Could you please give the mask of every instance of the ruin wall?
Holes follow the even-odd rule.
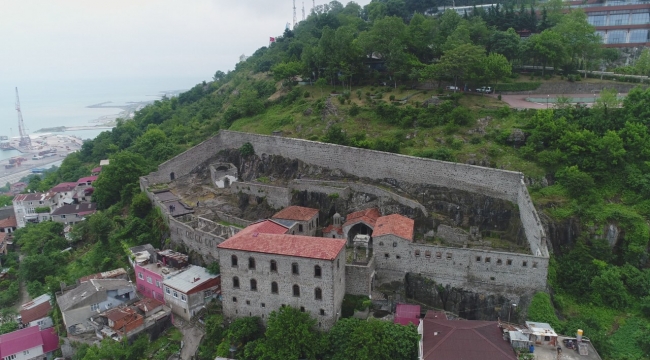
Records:
[[[284,187],[280,187],[249,182],[234,182],[230,185],[230,189],[233,194],[242,193],[255,196],[257,197],[266,198],[268,205],[275,209],[281,209],[290,205],[291,193],[289,189]]]

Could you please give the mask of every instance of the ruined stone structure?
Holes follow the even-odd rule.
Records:
[[[414,235],[410,240],[388,232],[371,240],[372,255],[370,260],[363,263],[348,262],[342,270],[345,275],[343,287],[347,293],[369,295],[378,284],[404,280],[406,274],[417,274],[441,284],[493,294],[505,294],[516,297],[523,292],[545,290],[549,255],[544,231],[529,195],[521,173],[464,164],[453,163],[297,139],[235,132],[222,130],[215,136],[159,166],[158,171],[140,179],[143,192],[153,185],[179,181],[209,167],[213,185],[227,173],[238,174],[239,180],[228,183],[230,194],[264,199],[268,206],[278,209],[291,205],[307,206],[305,200],[321,210],[319,229],[326,227],[323,233],[333,242],[335,238],[346,239],[352,246],[352,238],[348,239],[352,226],[344,227],[340,219],[334,220],[334,209],[321,203],[333,204],[336,198],[348,199],[351,211],[341,212],[343,218],[357,211],[378,207],[384,216],[396,213],[415,219]],[[222,271],[228,267],[232,250],[225,256],[217,246],[236,233],[236,228],[216,231],[218,223],[205,232],[207,220],[190,214],[184,217],[169,217],[172,241],[182,244],[211,260],[220,258]],[[250,173],[251,163],[237,163],[232,154],[245,143],[253,144],[259,167],[264,167],[279,159],[284,159],[284,173],[292,169],[310,167],[314,174],[340,174],[334,178],[318,179],[302,177],[298,174],[281,185],[254,182],[255,177],[244,178],[244,173]],[[489,239],[497,217],[508,217],[512,213],[514,218],[506,220],[517,225],[510,233],[522,241],[523,247],[516,253],[491,248]],[[268,313],[258,304],[245,307],[239,302],[231,310],[260,315]],[[469,211],[461,207],[476,197],[483,202],[482,207]],[[435,214],[446,213],[451,220],[443,224]],[[231,281],[224,275],[224,288]],[[244,227],[248,220],[236,219]],[[441,241],[424,241],[433,236]]]

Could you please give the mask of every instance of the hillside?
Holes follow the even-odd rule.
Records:
[[[592,109],[560,102],[547,110],[514,111],[497,98],[478,94],[451,93],[438,88],[451,84],[468,84],[472,89],[485,84],[504,83],[514,89],[529,90],[530,83],[580,78],[574,70],[599,62],[602,56],[589,40],[560,46],[555,38],[573,25],[587,23],[584,14],[554,15],[535,23],[540,33],[524,41],[486,15],[465,18],[449,12],[436,18],[419,15],[396,17],[382,1],[374,1],[364,9],[352,3],[345,6],[335,2],[319,7],[307,20],[226,73],[217,71],[212,82],[205,82],[174,98],[161,100],[137,112],[133,120],[119,120],[114,130],[102,133],[66,159],[58,171],[30,184],[30,190],[44,190],[62,181],[76,180],[104,158],[110,158],[112,166],[99,176],[94,195],[103,211],[75,229],[75,250],[69,254],[60,252],[67,244],[59,235],[46,244],[42,233],[25,231],[15,236],[29,255],[19,271],[36,291],[85,274],[124,265],[123,247],[150,242],[158,245],[165,237],[164,223],[139,191],[136,179],[164,161],[197,144],[223,129],[269,134],[279,131],[285,136],[524,172],[534,202],[542,217],[553,251],[549,273],[550,297],[538,296],[527,314],[530,320],[550,322],[560,333],[573,334],[577,328],[583,329],[604,359],[647,359],[650,351],[650,277],[648,260],[650,172],[649,90],[635,89],[622,101],[606,91]],[[564,70],[555,74],[513,74],[513,64],[553,65]],[[46,257],[53,253],[64,266],[58,267]],[[552,47],[552,56],[540,51],[542,46]],[[573,51],[584,44],[580,53]]]

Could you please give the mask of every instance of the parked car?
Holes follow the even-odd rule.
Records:
[[[492,91],[493,91],[491,87],[487,87],[486,86],[476,89],[477,92],[484,93],[492,93]]]
[[[453,86],[447,86],[446,85],[445,90],[452,91],[459,91],[460,89],[459,87]]]

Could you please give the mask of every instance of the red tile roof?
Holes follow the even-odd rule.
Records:
[[[373,227],[374,227],[377,220],[381,215],[378,209],[374,208],[369,208],[371,209],[367,209],[360,211],[354,212],[350,214],[346,217],[346,221],[343,226],[345,226],[359,222],[363,222]]]
[[[142,311],[146,313],[164,305],[162,302],[152,298],[147,298],[145,297],[140,301],[133,304]]]
[[[290,206],[273,215],[273,218],[300,221],[308,221],[312,219],[316,215],[320,212],[316,209],[298,206]]]
[[[43,352],[47,354],[48,353],[53,351],[59,348],[59,338],[56,332],[54,326],[40,331],[40,333],[43,343]]]
[[[102,171],[102,167],[100,166],[101,167],[97,167],[91,170],[91,173],[100,173]]]
[[[81,183],[94,182],[96,179],[97,181],[98,176],[94,175],[96,176],[91,176],[85,177],[78,179],[77,183]]]
[[[252,224],[241,231],[242,232],[247,232],[252,233],[254,232],[272,234],[284,234],[288,231],[287,227],[280,224],[271,220],[264,220],[256,223]]]
[[[17,222],[15,217],[8,217],[10,218],[0,220],[0,228],[17,227]]]
[[[341,227],[340,226],[330,225],[323,230],[323,233],[329,233],[333,231],[335,231],[339,234],[342,235],[343,233],[343,231]]]
[[[249,231],[245,229],[216,247],[222,249],[226,249],[282,255],[309,258],[328,260],[334,260],[345,247],[346,241],[344,240],[283,234],[268,234]]]
[[[458,320],[447,320],[439,318],[434,318],[429,311],[423,321],[423,360],[442,359],[470,359],[493,360],[516,360],[517,358],[512,347],[503,337],[501,330],[498,326],[498,322],[494,321]]]
[[[421,308],[419,305],[399,304],[396,307],[394,322],[403,325],[408,325],[411,323],[416,326],[418,326],[420,318]]]
[[[77,185],[77,183],[75,182],[64,182],[66,183],[61,183],[50,189],[51,192],[56,192],[54,193],[69,191],[73,190]]]
[[[32,301],[28,302],[22,305],[20,310],[21,320],[22,324],[28,324],[33,321],[40,319],[47,316],[49,312],[52,308],[50,302],[50,297],[47,295],[43,295]]]
[[[0,336],[0,359],[38,346],[43,344],[43,338],[39,336],[40,330],[39,326],[34,326],[8,333]],[[58,345],[58,338],[57,340],[57,347]]]
[[[391,214],[393,215],[384,216],[377,219],[372,235],[374,237],[390,234],[395,235],[408,240],[413,241],[414,225],[414,220],[408,218],[398,214]]]

